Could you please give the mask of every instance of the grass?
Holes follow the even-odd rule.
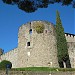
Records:
[[[55,68],[43,67],[29,67],[25,68],[14,68],[11,70],[23,71],[64,71],[62,72],[69,71],[75,71],[75,69],[73,68]]]

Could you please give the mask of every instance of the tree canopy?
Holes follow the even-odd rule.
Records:
[[[75,2],[72,0],[2,0],[4,3],[14,5],[16,4],[18,7],[20,9],[28,13],[34,12],[39,8],[47,8],[49,4],[60,3],[63,5],[61,6],[67,5],[65,6],[71,5],[73,5],[71,6],[75,8]]]

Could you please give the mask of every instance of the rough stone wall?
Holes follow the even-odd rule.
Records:
[[[73,34],[69,34],[67,33],[65,34],[67,42],[75,42],[75,35]]]
[[[18,49],[16,48],[2,55],[1,56],[0,61],[5,60],[7,60],[11,62],[12,63],[12,67],[15,68],[17,67],[17,54],[18,56],[17,52],[18,54]]]
[[[55,33],[53,32],[55,32],[54,28],[52,24],[48,24],[43,21],[33,21],[33,22],[25,24],[27,25],[22,25],[20,29],[19,30],[19,36],[18,41],[19,39],[18,44],[19,42],[18,46],[20,50],[21,51],[17,54],[21,54],[17,57],[19,57],[18,60],[20,59],[20,64],[18,64],[20,68],[21,67],[29,67],[36,66],[34,67],[38,66],[36,67],[43,66],[58,67],[57,51],[56,46],[56,42]],[[45,28],[43,33],[39,34],[38,34],[34,28],[34,26],[35,22],[40,22],[38,23],[42,22],[44,24]],[[32,29],[32,34],[29,34],[29,30]],[[30,46],[27,46],[27,42],[30,42]],[[52,61],[52,65],[50,64]]]
[[[75,35],[69,34],[65,34],[67,42],[68,47],[68,51],[70,59],[72,69],[73,68],[75,68]]]
[[[72,69],[73,68],[75,68],[75,43],[73,42],[68,42],[68,49],[70,60]]]

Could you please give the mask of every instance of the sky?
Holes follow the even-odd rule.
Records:
[[[60,13],[60,15],[62,22],[62,24],[64,28],[64,32],[67,33],[75,34],[75,20],[74,22],[75,14],[75,8],[71,8],[73,7],[71,5],[67,6],[61,6],[61,4],[52,4],[47,7],[49,8],[40,8],[36,11],[32,13],[27,13],[19,9],[18,8],[16,5],[11,5],[5,4],[1,1],[3,0],[0,0],[0,48],[1,48],[5,51],[3,52],[7,52],[17,47],[18,45],[18,30],[21,25],[34,20],[45,20],[50,22],[54,24],[56,24],[56,11],[57,9]]]

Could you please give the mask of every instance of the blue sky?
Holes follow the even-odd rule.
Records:
[[[18,30],[21,25],[26,23],[30,21],[37,20],[45,20],[51,22],[55,24],[56,22],[56,11],[57,9],[60,13],[60,15],[64,29],[65,32],[68,33],[75,34],[75,30],[74,32],[75,26],[74,27],[75,22],[74,20],[75,16],[75,11],[74,13],[75,9],[73,8],[71,7],[73,6],[61,6],[61,4],[57,4],[49,5],[48,8],[41,8],[39,9],[35,12],[31,13],[27,13],[19,9],[18,8],[15,4],[15,6],[5,4],[0,0],[0,48],[4,49],[4,53],[5,52],[9,51],[17,47],[18,43]]]

